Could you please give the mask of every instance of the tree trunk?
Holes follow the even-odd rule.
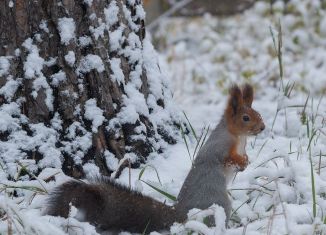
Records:
[[[135,167],[144,161],[151,154],[163,151],[166,146],[174,143],[178,132],[177,126],[178,118],[171,100],[171,93],[157,63],[157,57],[149,41],[145,38],[144,15],[140,0],[109,0],[105,1],[93,0],[4,0],[0,5],[0,129],[1,135],[0,150],[1,164],[8,173],[8,177],[16,177],[15,172],[21,168],[34,173],[39,173],[43,168],[50,167],[62,168],[66,174],[79,178],[95,171],[107,175],[118,169],[118,161],[129,160]]]

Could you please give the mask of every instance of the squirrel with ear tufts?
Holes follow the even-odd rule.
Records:
[[[173,206],[166,205],[140,193],[129,189],[119,184],[112,179],[103,177],[91,180],[87,183],[81,181],[71,180],[57,187],[49,196],[46,213],[55,216],[69,217],[70,203],[78,209],[77,218],[82,221],[88,221],[99,229],[116,231],[143,232],[146,227],[146,232],[155,231],[169,228],[175,222],[182,222],[186,220],[188,211],[193,208],[206,209],[214,203],[224,208],[228,220],[230,216],[231,206],[227,191],[228,182],[236,171],[243,171],[249,163],[245,150],[247,136],[256,135],[264,130],[265,126],[259,113],[251,108],[253,100],[253,87],[246,83],[241,90],[236,84],[229,89],[229,96],[226,109],[220,121],[198,153],[193,165],[182,187],[177,199],[177,203]],[[213,220],[209,220],[210,225],[213,225]]]

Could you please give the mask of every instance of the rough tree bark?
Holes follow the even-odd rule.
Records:
[[[101,173],[107,175],[116,170],[118,165],[117,161],[128,158],[136,166],[151,154],[162,151],[166,145],[175,143],[177,116],[173,111],[173,105],[170,101],[171,96],[164,78],[155,59],[155,54],[149,42],[145,40],[144,15],[140,0],[15,0],[4,0],[0,7],[0,128],[1,135],[0,152],[1,164],[6,168],[10,178],[22,164],[29,170],[37,173],[47,167],[62,167],[65,173],[77,178],[85,176],[85,171],[92,171],[94,163]]]

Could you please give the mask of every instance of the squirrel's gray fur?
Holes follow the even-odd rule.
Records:
[[[227,194],[227,184],[225,174],[224,158],[227,157],[232,141],[232,137],[227,130],[225,117],[223,116],[220,122],[200,150],[178,196],[178,202],[175,207],[178,215],[181,216],[186,214],[191,208],[206,209],[215,203],[223,207],[225,211],[227,219],[229,218],[231,208],[231,204]]]

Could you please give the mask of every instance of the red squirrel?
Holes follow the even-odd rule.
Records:
[[[116,183],[113,179],[101,177],[92,180],[88,183],[72,180],[59,186],[50,194],[46,211],[50,215],[68,217],[70,204],[78,208],[77,218],[82,221],[88,221],[100,229],[116,231],[125,231],[143,233],[146,227],[146,232],[168,229],[174,222],[182,222],[186,220],[188,211],[193,208],[206,209],[213,204],[217,204],[223,207],[228,221],[230,215],[231,205],[227,191],[227,182],[228,174],[245,169],[248,164],[248,158],[245,151],[246,137],[260,133],[265,127],[262,119],[258,112],[251,108],[253,100],[253,87],[246,83],[241,90],[236,84],[230,88],[228,102],[223,117],[204,145],[199,151],[192,167],[179,193],[176,204],[172,206],[166,205],[140,193]],[[213,225],[212,220],[209,224]]]

